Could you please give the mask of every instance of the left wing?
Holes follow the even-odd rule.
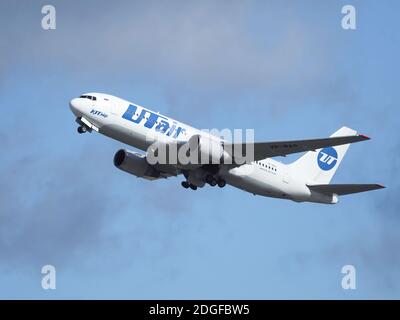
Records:
[[[236,146],[240,150],[246,151],[251,150],[252,146],[254,149],[254,161],[262,160],[262,159],[279,156],[285,156],[290,154],[308,151],[314,151],[326,147],[358,142],[370,139],[369,137],[359,134],[360,135],[342,136],[325,138],[321,139],[299,140],[295,140],[271,142],[257,142],[250,144],[246,143],[240,144],[236,144],[224,143],[224,150],[235,150]]]

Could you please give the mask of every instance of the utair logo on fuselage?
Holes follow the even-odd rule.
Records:
[[[147,128],[152,129],[155,125],[155,131],[159,132],[166,135],[177,139],[179,135],[185,131],[185,129],[179,126],[174,121],[171,125],[168,118],[138,106],[130,104],[125,112],[121,117],[125,119],[133,122],[140,125],[142,121],[145,120],[143,126]],[[140,107],[141,111],[138,111]]]
[[[105,113],[101,111],[94,109],[93,108],[90,112],[90,114],[91,114],[99,116],[106,118],[109,116]]]
[[[336,165],[338,158],[338,156],[336,150],[332,147],[327,147],[325,148],[324,148],[319,152],[317,157],[318,165],[322,170],[326,171],[330,170]]]

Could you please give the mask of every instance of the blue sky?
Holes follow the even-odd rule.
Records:
[[[0,5],[0,106],[2,112],[0,174],[0,298],[27,298],[198,299],[261,299],[292,298],[311,299],[400,298],[399,175],[399,64],[398,3],[394,1],[344,1],[148,1],[144,2],[124,1],[2,1]],[[181,177],[151,183],[118,171],[112,164],[113,155],[123,144],[95,134],[78,135],[67,101],[86,91],[107,92],[138,103],[200,128],[254,128],[257,141],[326,137],[344,124],[372,137],[371,141],[353,145],[334,178],[333,183],[382,183],[389,187],[385,190],[345,197],[335,206],[295,203],[254,196],[230,187],[221,190],[209,187],[193,192],[180,188]],[[348,32],[341,28],[341,7],[346,4],[353,4],[357,11],[357,30]],[[355,265],[357,272],[357,289],[348,291],[341,289],[341,267],[348,264]],[[41,267],[47,264],[55,265],[57,272],[57,290],[41,289]],[[57,30],[46,31],[41,28],[41,9],[47,3],[56,7]],[[294,161],[294,155],[281,161]]]

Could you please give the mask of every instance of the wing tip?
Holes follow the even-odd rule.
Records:
[[[370,140],[371,138],[370,137],[363,134],[359,134],[358,136],[362,138],[364,139],[362,140]]]
[[[376,184],[379,189],[385,188],[387,187],[382,184]]]

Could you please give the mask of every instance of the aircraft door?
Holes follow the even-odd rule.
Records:
[[[290,182],[290,177],[289,172],[286,167],[283,171],[282,180],[282,182],[286,183],[284,184],[289,184]]]
[[[115,102],[109,101],[107,101],[107,108],[111,111],[109,112],[113,115],[117,115],[117,105],[116,107]]]

